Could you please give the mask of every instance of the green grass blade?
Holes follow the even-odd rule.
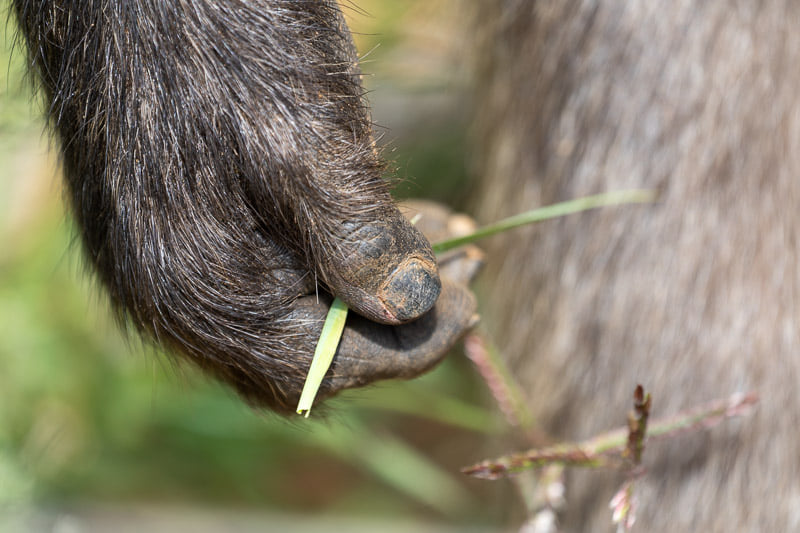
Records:
[[[331,363],[339,343],[347,317],[348,309],[345,303],[336,297],[331,306],[325,321],[301,395],[296,412],[308,417],[320,385]]]
[[[650,190],[623,190],[579,198],[572,200],[538,208],[513,216],[483,227],[469,235],[445,240],[433,245],[433,253],[441,253],[475,241],[490,236],[524,225],[600,207],[636,203],[653,203],[656,198],[655,192]]]

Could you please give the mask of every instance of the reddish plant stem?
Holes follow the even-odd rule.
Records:
[[[602,434],[579,444],[566,443],[509,455],[479,463],[462,469],[463,473],[479,478],[490,479],[498,479],[528,469],[555,463],[569,466],[600,467],[619,465],[623,451],[627,449],[629,428],[622,428]],[[648,439],[670,438],[685,432],[712,427],[727,418],[745,415],[758,400],[757,394],[752,392],[745,394],[737,394],[729,398],[714,401],[702,406],[651,423],[648,432]]]

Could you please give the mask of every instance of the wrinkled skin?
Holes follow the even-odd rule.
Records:
[[[428,240],[394,207],[382,175],[385,169],[374,143],[351,39],[335,2],[267,0],[228,1],[85,0],[69,2],[16,0],[13,5],[62,155],[69,200],[89,264],[104,285],[121,320],[233,386],[247,401],[285,413],[294,410],[331,297],[340,296],[359,316],[352,314],[341,344],[318,398],[382,378],[415,376],[433,366],[474,320],[475,301],[460,284],[441,280]]]
[[[606,209],[558,220],[493,240],[487,247],[487,261],[485,324],[511,362],[540,424],[557,439],[579,440],[624,424],[637,382],[652,392],[654,418],[741,392],[757,390],[761,402],[749,417],[645,447],[645,476],[635,485],[639,503],[634,531],[774,532],[800,529],[800,448],[798,444],[800,352],[800,209],[800,76],[796,65],[800,64],[800,3],[785,1],[632,2],[625,0],[543,2],[515,0],[482,2],[478,25],[489,33],[480,42],[478,147],[483,150],[480,218],[487,221],[534,206],[614,189],[651,188],[661,192],[657,205]],[[560,523],[562,531],[613,531],[608,503],[623,478],[605,473],[571,470],[567,480],[567,506]]]

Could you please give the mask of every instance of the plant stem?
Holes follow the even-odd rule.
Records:
[[[445,240],[433,245],[433,251],[438,254],[478,240],[528,224],[604,206],[644,203],[653,203],[656,199],[656,193],[651,190],[624,190],[610,192],[571,200],[538,208],[513,216],[483,227],[469,235]]]
[[[564,443],[553,446],[525,451],[490,460],[462,469],[463,473],[483,479],[499,479],[527,469],[556,463],[571,466],[597,467],[609,465],[612,456],[621,454],[627,447],[629,428],[622,428],[605,433],[581,443]],[[648,429],[648,439],[665,438],[689,431],[713,426],[726,418],[743,415],[752,406],[757,403],[759,397],[754,393],[735,395],[727,399],[718,400],[697,408],[682,412],[675,416],[651,422]]]

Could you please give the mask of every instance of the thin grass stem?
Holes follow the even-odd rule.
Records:
[[[445,240],[433,245],[433,252],[442,253],[451,249],[528,224],[562,216],[605,206],[654,202],[657,194],[651,190],[624,190],[610,192],[571,200],[538,208],[513,216],[483,227],[468,235]]]
[[[340,298],[335,298],[327,315],[312,361],[300,398],[297,409],[297,413],[308,417],[321,383],[329,368],[339,343],[345,325],[348,309],[345,303]]]

